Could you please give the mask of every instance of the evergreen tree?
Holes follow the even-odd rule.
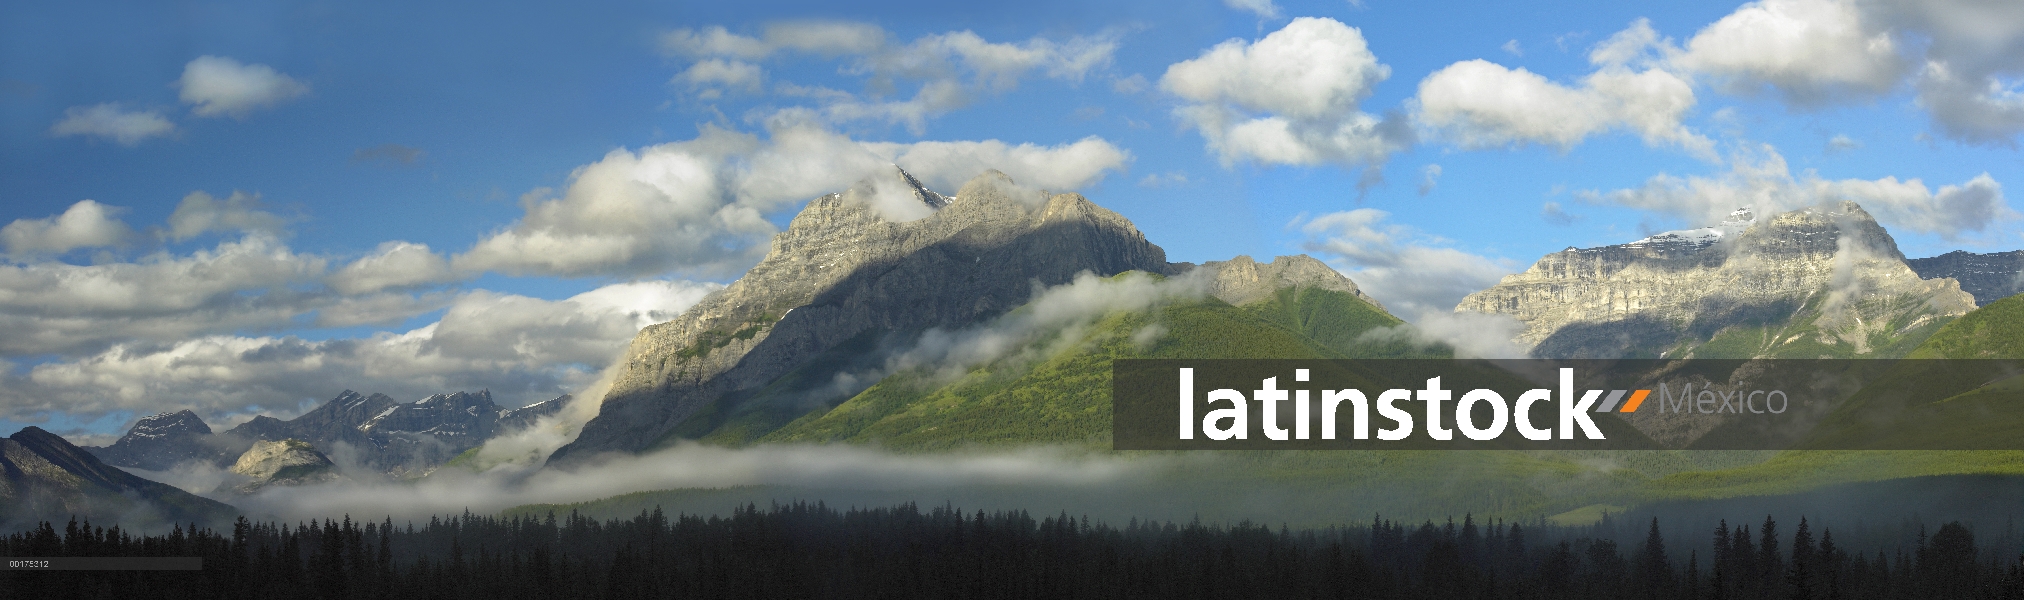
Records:
[[[1790,597],[1794,600],[1814,600],[1814,571],[1816,567],[1815,550],[1809,528],[1808,520],[1803,516],[1795,530],[1787,579],[1789,585]]]
[[[1760,589],[1763,595],[1774,598],[1785,573],[1782,567],[1783,560],[1780,554],[1776,523],[1772,516],[1768,515],[1759,530],[1760,540],[1758,544],[1758,559],[1757,574],[1761,577]]]
[[[1672,588],[1672,573],[1657,518],[1651,520],[1649,531],[1638,559],[1637,578],[1647,598],[1660,598]]]

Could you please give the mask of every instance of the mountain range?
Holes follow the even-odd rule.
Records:
[[[1004,177],[992,174],[947,197],[918,187],[915,196],[935,211],[920,220],[893,224],[848,192],[821,198],[795,219],[758,268],[676,320],[642,330],[619,365],[622,375],[584,435],[548,463],[576,469],[600,452],[639,453],[688,440],[731,446],[768,443],[860,443],[909,452],[1040,443],[1107,448],[1109,360],[1146,357],[1353,358],[1451,356],[1454,350],[1413,330],[1329,266],[1305,255],[1193,264],[1158,262],[1163,253],[1126,222],[1074,195],[1014,197]],[[1606,247],[1561,251],[1462,303],[1456,310],[1505,314],[1523,325],[1518,342],[1539,357],[1895,358],[1944,344],[1989,344],[1939,332],[1977,311],[1977,299],[1955,279],[1920,276],[1886,230],[1857,204],[1837,203],[1775,214],[1741,210],[1722,223]],[[1189,475],[1196,490],[1295,483],[1398,511],[1598,511],[1590,502],[1792,491],[1835,482],[1939,473],[2008,472],[2009,456],[1788,454],[1663,452],[1627,453],[1264,453]],[[1156,301],[1117,304],[1033,331],[1020,329],[1049,318],[1066,297],[1104,293],[1163,295]],[[922,349],[950,343],[997,345],[994,355],[967,361],[913,362]],[[1059,252],[1059,267],[1034,269],[1037,247]],[[905,258],[864,259],[837,245],[874,249],[866,257],[919,251]],[[1588,475],[1599,462],[1618,470],[1602,480]],[[1079,232],[1041,244],[1042,230]],[[986,275],[1026,285],[977,284]],[[995,243],[951,244],[957,235]]]
[[[1025,190],[996,172],[980,176],[949,197],[913,184],[913,198],[932,210],[925,219],[891,222],[867,200],[866,186],[816,199],[777,237],[766,259],[741,279],[677,318],[641,331],[622,360],[618,380],[578,440],[555,453],[548,464],[567,468],[604,452],[635,453],[685,440],[730,444],[807,441],[873,442],[888,447],[936,448],[988,442],[1093,442],[1106,439],[1108,360],[1127,357],[1291,357],[1308,358],[1448,356],[1453,349],[1420,336],[1332,268],[1308,256],[1289,256],[1263,264],[1246,257],[1204,264],[1172,263],[1127,221],[1077,195]],[[1524,326],[1516,341],[1541,358],[1654,358],[1901,357],[1946,324],[1976,309],[1977,299],[1952,278],[1924,278],[1900,252],[1893,237],[1857,204],[1843,202],[1762,216],[1747,208],[1710,227],[1658,234],[1626,244],[1558,252],[1464,300],[1456,311],[1508,315]],[[952,375],[940,366],[894,365],[966,331],[1010,328],[1049,308],[1045,291],[1069,284],[1079,271],[1120,286],[1132,274],[1165,282],[1200,279],[1201,294],[1111,310],[1053,333],[1012,340],[1003,357],[965,363]]]
[[[319,407],[288,421],[262,415],[226,431],[214,433],[197,415],[188,410],[145,417],[116,442],[106,447],[84,448],[112,466],[161,471],[192,459],[228,468],[259,441],[299,440],[326,452],[339,452],[366,469],[398,476],[423,473],[483,443],[498,434],[531,426],[536,419],[559,412],[571,397],[565,396],[509,411],[496,406],[487,390],[433,395],[411,403],[402,403],[382,394],[365,395],[347,390]]]
[[[627,348],[597,415],[547,461],[550,467],[579,469],[607,453],[634,454],[686,441],[735,446],[764,443],[868,443],[903,452],[1040,443],[1109,447],[1109,363],[1117,358],[1430,358],[1454,356],[1455,349],[1412,328],[1328,264],[1303,255],[1196,263],[1172,262],[1126,219],[1079,196],[1025,188],[998,172],[987,172],[945,196],[898,172],[923,216],[894,218],[868,183],[810,201],[748,274],[671,320],[642,329]],[[1740,210],[1719,224],[1608,246],[1560,251],[1464,300],[1455,310],[1506,315],[1523,326],[1515,341],[1538,357],[1788,358],[1929,356],[1937,352],[2024,357],[2006,342],[2018,300],[1997,301],[2023,252],[1906,260],[1887,231],[1857,204],[1839,203],[1774,214]],[[396,475],[418,474],[561,407],[567,397],[512,411],[499,410],[486,392],[442,394],[413,403],[348,392],[288,422],[263,416],[216,434],[189,411],[148,417],[111,447],[88,449],[112,465],[158,470],[188,459],[231,465],[258,440],[302,440],[340,459]],[[1567,498],[1646,493],[1672,484],[1579,480],[1592,456],[1404,453],[1285,455],[1270,467],[1201,475],[1234,486],[1261,475],[1322,480],[1357,498],[1383,487],[1385,501],[1469,508],[1469,496],[1439,496],[1462,489],[1519,499],[1514,506],[1564,509]],[[1643,454],[1605,460],[1636,465],[1646,477],[1755,478],[1802,460]],[[1402,497],[1426,469],[1480,474],[1473,488],[1445,478]],[[1915,475],[1929,463],[1914,461],[1893,466]]]

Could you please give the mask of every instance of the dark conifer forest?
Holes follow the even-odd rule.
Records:
[[[601,521],[575,515],[501,518],[468,514],[416,523],[337,521],[285,524],[238,521],[229,532],[183,527],[161,535],[140,535],[87,523],[50,524],[0,539],[0,554],[12,557],[115,556],[202,556],[202,571],[0,571],[0,597],[45,600],[88,598],[482,599],[587,598],[1456,598],[1875,599],[2024,598],[2024,567],[2017,554],[1979,550],[1971,530],[1957,522],[1943,525],[1906,548],[1864,549],[1839,546],[1831,531],[1800,522],[1721,523],[1693,546],[1714,551],[1679,551],[1688,541],[1664,539],[1655,519],[1641,542],[1624,547],[1593,529],[1475,521],[1409,524],[1375,518],[1366,525],[1295,531],[1252,524],[1098,523],[1064,514],[1036,518],[1023,511],[989,513],[902,505],[894,508],[837,510],[817,503],[743,508],[726,517],[668,516],[657,510],[626,520]]]

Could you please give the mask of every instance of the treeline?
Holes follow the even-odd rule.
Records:
[[[289,525],[239,520],[229,532],[180,527],[164,535],[139,535],[86,523],[48,524],[0,539],[0,553],[10,557],[115,556],[202,556],[203,571],[0,572],[0,597],[51,600],[66,598],[509,599],[540,598],[1501,598],[1824,599],[2024,598],[2024,567],[2017,556],[1980,556],[1969,528],[1950,522],[1909,548],[1867,552],[1836,545],[1830,530],[1815,532],[1803,518],[1788,535],[1772,518],[1751,526],[1723,523],[1711,532],[1713,555],[1671,553],[1654,519],[1645,541],[1624,549],[1608,538],[1568,536],[1577,530],[1475,522],[1410,525],[1378,519],[1368,525],[1296,531],[1249,524],[1231,526],[1138,522],[1115,526],[1062,514],[1037,519],[1023,511],[969,513],[946,507],[836,510],[820,504],[792,504],[763,509],[748,505],[726,517],[667,516],[656,509],[632,519],[601,521],[576,515],[502,518],[467,514],[404,525],[343,520]]]

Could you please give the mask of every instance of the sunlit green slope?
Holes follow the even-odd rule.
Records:
[[[757,440],[764,442],[874,442],[890,448],[931,449],[976,444],[1031,443],[1108,443],[1110,422],[1110,361],[1122,358],[1254,358],[1325,359],[1350,357],[1355,336],[1374,327],[1397,325],[1397,320],[1346,294],[1323,290],[1286,290],[1276,298],[1240,308],[1212,298],[1163,306],[1147,312],[1109,314],[1079,334],[1078,339],[1044,338],[1031,346],[1036,353],[1018,353],[956,375],[924,370],[898,372],[830,410],[811,413]],[[1335,331],[1336,348],[1303,334],[1287,325]],[[1403,353],[1410,350],[1400,344],[1387,344],[1385,350]]]

